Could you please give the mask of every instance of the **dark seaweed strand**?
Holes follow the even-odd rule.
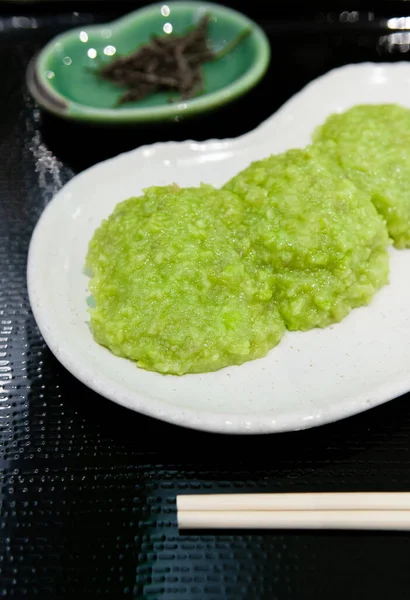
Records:
[[[207,13],[197,25],[184,34],[180,35],[153,36],[150,43],[144,45],[128,55],[115,58],[109,63],[98,68],[95,72],[99,77],[121,87],[129,88],[121,96],[115,106],[120,106],[126,103],[140,100],[155,92],[166,91],[177,92],[178,96],[170,101],[192,98],[203,92],[204,83],[201,65],[206,62],[217,60],[225,56],[230,52],[250,34],[251,30],[247,28],[218,52],[213,52],[210,47],[207,33],[211,17]]]

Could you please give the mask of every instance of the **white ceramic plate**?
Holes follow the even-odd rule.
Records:
[[[88,279],[83,273],[87,245],[95,229],[120,201],[153,184],[197,185],[202,181],[219,186],[252,161],[294,147],[306,145],[314,128],[331,113],[344,110],[357,103],[397,102],[410,107],[410,63],[374,65],[365,63],[337,69],[312,82],[256,130],[237,139],[203,142],[163,143],[137,149],[97,165],[74,178],[55,197],[45,210],[33,234],[28,260],[28,282],[30,299],[35,318],[46,342],[59,361],[82,382],[100,394],[126,407],[172,423],[203,430],[228,433],[266,433],[301,429],[337,420],[390,400],[410,390],[410,251],[391,251],[391,283],[377,294],[370,306],[354,310],[343,322],[334,326],[305,333],[287,333],[281,343],[264,358],[209,374],[177,376],[165,376],[138,369],[133,363],[115,356],[94,342],[89,329],[86,300]]]

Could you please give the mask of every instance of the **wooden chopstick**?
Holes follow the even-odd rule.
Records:
[[[177,511],[294,511],[298,510],[305,511],[364,510],[410,510],[410,492],[358,492],[356,493],[277,493],[247,494],[219,494],[181,495],[177,496]]]
[[[352,529],[375,530],[410,530],[410,492],[381,492],[361,493],[308,493],[294,494],[288,493],[266,494],[227,494],[181,495],[177,496],[178,525],[180,529],[255,529]]]
[[[356,511],[352,510],[344,511],[303,511],[294,510],[290,511],[178,511],[178,523],[179,529],[273,529],[337,529],[410,531],[410,510]]]

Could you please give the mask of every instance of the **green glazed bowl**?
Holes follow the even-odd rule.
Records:
[[[27,84],[32,95],[43,108],[64,118],[97,123],[131,123],[177,119],[216,108],[233,100],[246,92],[260,80],[268,67],[270,56],[269,43],[264,33],[256,24],[241,13],[217,4],[191,1],[152,5],[134,12],[112,23],[92,26],[71,30],[54,38],[31,62],[27,71]],[[205,13],[212,15],[208,31],[212,50],[218,51],[246,29],[250,29],[250,34],[225,56],[203,65],[205,88],[201,95],[189,100],[170,102],[168,93],[156,93],[139,101],[118,107],[114,106],[125,89],[101,80],[93,72],[98,66],[120,55],[127,54],[149,41],[152,35],[165,35],[171,31],[179,35],[196,24]]]

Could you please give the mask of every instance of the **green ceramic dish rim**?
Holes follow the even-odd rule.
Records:
[[[54,37],[40,52],[35,60],[35,75],[44,90],[50,97],[50,104],[43,100],[41,91],[37,90],[33,82],[29,83],[30,91],[39,103],[46,106],[47,110],[63,117],[96,122],[137,122],[163,120],[177,116],[191,115],[220,106],[244,94],[260,80],[267,70],[270,59],[270,45],[267,37],[263,31],[255,22],[236,10],[214,3],[190,1],[178,1],[168,3],[180,9],[208,8],[214,12],[227,16],[242,27],[251,27],[256,45],[256,57],[255,64],[242,76],[235,81],[220,90],[184,102],[184,107],[179,108],[177,104],[152,107],[121,109],[99,109],[71,101],[55,90],[45,75],[47,59],[54,50],[55,45],[63,39],[78,35],[80,31],[84,30],[84,26],[73,29]],[[141,17],[158,9],[163,3],[156,3],[132,12],[108,24],[115,30],[121,28],[124,22]],[[94,31],[101,28],[102,24],[87,26],[87,31]],[[65,105],[65,109],[53,105],[53,98],[57,105]]]

